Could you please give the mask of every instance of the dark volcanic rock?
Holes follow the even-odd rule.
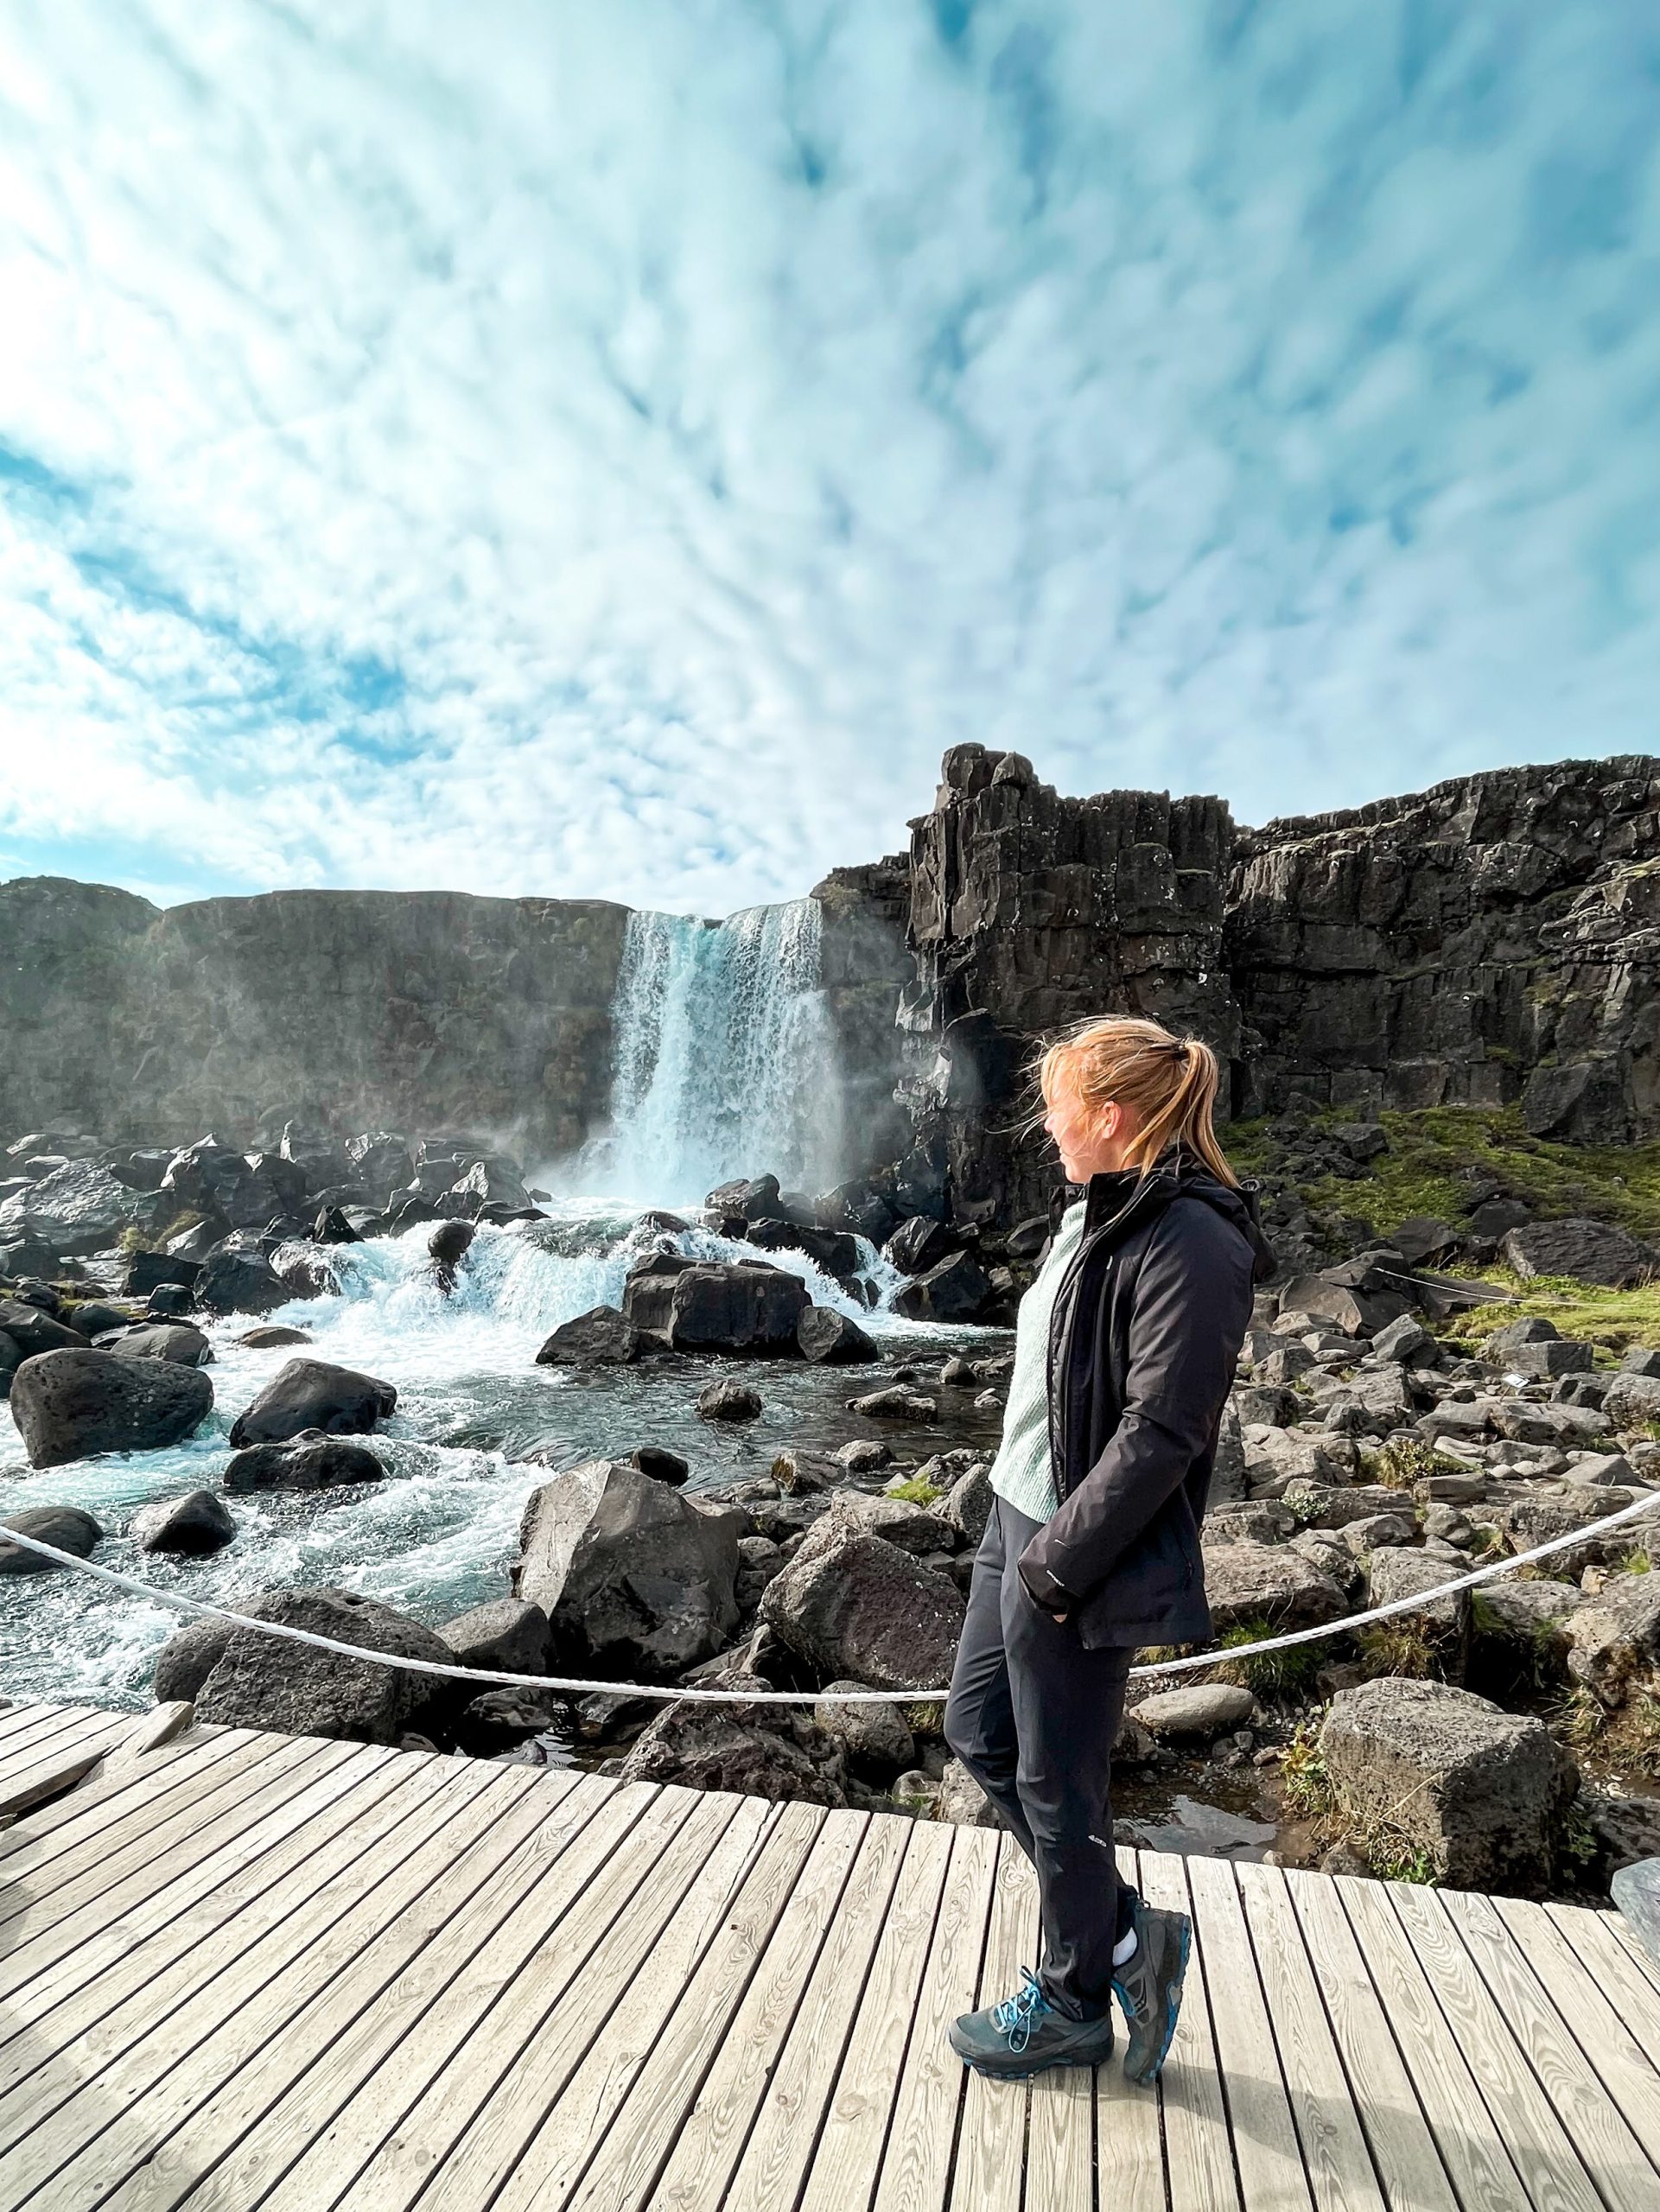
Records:
[[[811,1306],[802,1311],[797,1323],[797,1341],[805,1357],[816,1363],[832,1364],[868,1363],[881,1357],[876,1344],[857,1322],[831,1308]]]
[[[902,1272],[914,1275],[923,1274],[949,1257],[961,1240],[944,1224],[925,1216],[915,1216],[904,1222],[887,1239],[883,1248],[885,1256]]]
[[[61,1571],[58,1562],[41,1556],[22,1545],[7,1541],[4,1532],[10,1529],[84,1559],[89,1556],[101,1538],[102,1530],[93,1516],[80,1508],[66,1505],[26,1508],[0,1518],[0,1576]]]
[[[252,1445],[233,1454],[220,1480],[226,1492],[243,1493],[277,1489],[315,1490],[378,1481],[385,1477],[385,1465],[369,1447],[319,1433],[302,1433],[288,1441]]]
[[[297,1359],[287,1362],[233,1424],[230,1440],[233,1446],[288,1440],[311,1428],[333,1435],[366,1434],[396,1409],[398,1394],[392,1384],[321,1360]]]
[[[315,1341],[308,1331],[284,1325],[272,1325],[258,1327],[245,1332],[237,1339],[239,1344],[250,1349],[267,1349],[304,1344]]]
[[[790,1648],[828,1680],[853,1680],[878,1688],[937,1688],[949,1682],[965,1609],[955,1583],[880,1535],[838,1527],[807,1541],[786,1567],[768,1584],[760,1601],[760,1617]]]
[[[624,1312],[641,1333],[676,1351],[720,1351],[753,1354],[795,1354],[798,1317],[811,1300],[799,1277],[761,1262],[701,1262],[668,1267],[664,1263],[681,1255],[657,1255],[631,1272],[624,1289]]]
[[[738,1179],[717,1187],[707,1194],[704,1204],[713,1211],[741,1217],[747,1221],[756,1221],[776,1213],[781,1192],[777,1177],[769,1174],[754,1179]]]
[[[601,1305],[559,1325],[544,1342],[536,1356],[536,1364],[630,1364],[639,1358],[643,1347],[640,1332],[620,1309]]]
[[[221,1499],[210,1491],[196,1490],[179,1497],[158,1502],[143,1509],[134,1517],[129,1534],[143,1552],[200,1556],[222,1548],[236,1537],[236,1522]]]
[[[213,1408],[213,1385],[204,1370],[158,1359],[122,1359],[103,1350],[88,1349],[49,1351],[26,1360],[13,1376],[10,1406],[32,1466],[54,1466],[96,1453],[154,1450],[178,1442],[194,1433]]]
[[[24,1357],[50,1351],[88,1348],[89,1339],[79,1331],[59,1321],[42,1308],[17,1300],[0,1300],[0,1331],[11,1339]]]
[[[802,1252],[825,1273],[840,1279],[855,1274],[859,1263],[858,1248],[852,1234],[777,1219],[763,1218],[747,1224],[747,1240],[760,1249],[773,1250],[795,1250]]]
[[[270,1261],[256,1250],[216,1249],[207,1257],[195,1287],[195,1300],[204,1310],[217,1315],[267,1313],[291,1302],[300,1293],[275,1271]]]
[[[847,1803],[839,1760],[831,1740],[807,1721],[795,1723],[767,1706],[743,1704],[712,1706],[684,1703],[668,1706],[646,1727],[623,1760],[619,1778],[836,1807]],[[768,1688],[759,1677],[733,1674],[711,1687]],[[805,1745],[816,1740],[822,1751],[817,1760]]]
[[[1560,1275],[1600,1286],[1623,1289],[1644,1280],[1660,1262],[1660,1255],[1619,1227],[1583,1218],[1535,1222],[1509,1231],[1502,1241],[1502,1255],[1522,1277]]]
[[[893,1300],[894,1309],[912,1319],[944,1323],[970,1321],[978,1315],[994,1294],[994,1287],[983,1269],[967,1252],[958,1251],[902,1286]]]
[[[128,1263],[124,1281],[124,1293],[129,1297],[146,1297],[160,1285],[176,1285],[191,1290],[202,1272],[199,1262],[168,1253],[145,1250],[134,1254]]]
[[[495,1672],[533,1674],[546,1673],[550,1630],[548,1618],[540,1605],[511,1597],[482,1604],[441,1625],[438,1632],[460,1664]]]
[[[163,1323],[130,1329],[111,1348],[118,1357],[126,1359],[146,1358],[162,1359],[189,1366],[202,1366],[211,1363],[213,1356],[210,1342],[201,1332],[186,1324]]]
[[[135,1195],[105,1168],[86,1160],[65,1162],[30,1186],[0,1203],[0,1246],[22,1239],[36,1241],[60,1255],[94,1253],[111,1246],[134,1217]]]
[[[746,1422],[759,1417],[763,1405],[759,1393],[747,1384],[734,1380],[713,1382],[699,1392],[694,1404],[696,1413],[703,1420],[728,1422]]]

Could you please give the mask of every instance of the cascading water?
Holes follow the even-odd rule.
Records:
[[[817,1189],[836,1179],[843,1127],[835,1033],[821,979],[821,910],[814,899],[747,909],[719,923],[644,911],[631,914],[615,1001],[611,1133],[586,1148],[575,1178],[583,1186],[665,1205],[695,1205],[718,1183],[736,1176],[772,1172],[787,1187]]]

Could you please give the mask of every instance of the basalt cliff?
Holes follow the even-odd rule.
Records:
[[[1041,1141],[1021,1128],[1034,1042],[1065,1022],[1106,1009],[1148,1013],[1199,1032],[1225,1057],[1233,1116],[1517,1103],[1534,1134],[1606,1144],[1660,1134],[1655,970],[1660,960],[1660,761],[1631,757],[1496,771],[1352,810],[1239,828],[1222,799],[1123,791],[1069,798],[1041,782],[1023,756],[968,744],[949,752],[933,808],[913,823],[909,853],[833,871],[811,894],[822,911],[822,983],[849,1106],[845,1176],[888,1168],[916,1210],[1013,1222],[1040,1210],[1054,1177]],[[303,890],[159,909],[126,893],[54,878],[0,885],[0,1129],[89,1128],[141,1141],[194,1125],[257,1143],[296,1116],[337,1125],[490,1128],[535,1158],[571,1152],[604,1122],[610,1098],[613,1020],[628,910],[608,902]]]

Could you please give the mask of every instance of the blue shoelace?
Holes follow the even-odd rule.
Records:
[[[1019,2053],[1026,2049],[1037,2018],[1052,2008],[1035,1974],[1028,1968],[1023,1968],[1023,1986],[1014,1995],[1001,2001],[992,2011],[993,2025],[1006,2037],[1011,2052]]]

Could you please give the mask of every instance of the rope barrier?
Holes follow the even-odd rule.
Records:
[[[342,1643],[287,1624],[248,1617],[180,1593],[164,1591],[0,1524],[0,1542],[11,1542],[53,1561],[184,1614],[225,1621],[233,1627],[299,1643],[364,1662],[478,1684],[711,1704],[816,1705],[824,1693],[726,1690],[512,1673],[419,1660]],[[1592,1523],[1447,1582],[1337,1621],[1243,1644],[1133,1668],[1129,1678],[1167,1677],[1347,1634],[1377,1621],[1422,1609],[1434,1602],[1585,1542],[1660,1506],[1660,1491],[1650,1492]],[[940,1688],[837,1691],[833,1703],[943,1703],[948,1692]]]

